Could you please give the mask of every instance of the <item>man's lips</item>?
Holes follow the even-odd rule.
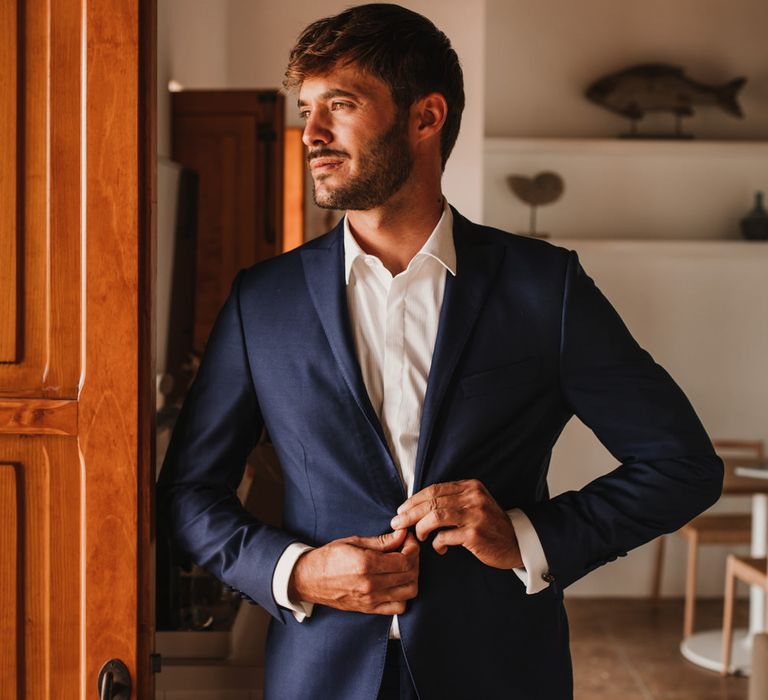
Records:
[[[313,176],[328,175],[340,167],[347,158],[348,154],[340,150],[332,149],[320,149],[309,153],[307,157],[308,163]]]
[[[344,159],[339,157],[316,157],[310,161],[310,168],[314,171],[329,171],[334,169],[341,165]]]

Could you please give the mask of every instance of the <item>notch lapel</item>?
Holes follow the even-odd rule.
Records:
[[[460,355],[469,337],[507,249],[491,241],[473,238],[473,225],[452,207],[454,219],[454,240],[456,251],[457,264],[455,277],[446,271],[447,275],[437,334],[422,413],[416,460],[413,492],[420,490],[424,484],[425,463],[435,422],[447,389],[453,378]]]
[[[334,357],[339,366],[345,382],[357,405],[378,437],[381,449],[390,469],[390,480],[396,481],[402,491],[401,481],[387,444],[381,424],[370,401],[355,352],[345,288],[344,267],[343,219],[335,229],[300,250],[305,278],[311,299],[320,320]]]

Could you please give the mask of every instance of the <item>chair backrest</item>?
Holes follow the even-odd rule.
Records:
[[[767,480],[735,475],[735,467],[740,466],[751,466],[766,463],[764,442],[760,440],[715,439],[711,442],[717,454],[724,460],[725,467],[723,493],[732,495],[736,494],[747,495],[757,492],[766,492]]]
[[[762,440],[713,439],[712,443],[713,447],[718,455],[723,458],[738,458],[750,461],[763,461],[765,458],[765,447]]]

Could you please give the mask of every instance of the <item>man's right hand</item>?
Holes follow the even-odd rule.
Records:
[[[355,536],[339,539],[305,553],[297,560],[290,578],[288,592],[291,600],[325,605],[342,610],[385,615],[402,614],[406,608],[406,601],[416,597],[418,589],[419,561],[419,543],[413,534],[403,528],[380,536],[365,537]]]

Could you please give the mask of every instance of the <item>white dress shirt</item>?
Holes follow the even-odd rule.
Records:
[[[344,252],[347,299],[357,356],[371,404],[380,420],[387,442],[408,496],[412,495],[415,464],[422,410],[437,332],[447,274],[458,275],[453,234],[453,218],[446,201],[441,219],[427,240],[405,269],[393,277],[377,257],[364,253],[344,218]],[[528,517],[519,508],[508,511],[518,542],[524,567],[514,569],[529,594],[537,592],[549,585],[541,576],[549,569],[540,541]],[[312,603],[290,601],[288,597],[288,581],[296,560],[312,546],[296,542],[288,546],[278,561],[273,577],[273,594],[278,604],[292,610],[296,619],[301,622],[312,613]],[[390,629],[390,638],[400,638],[396,614]]]

